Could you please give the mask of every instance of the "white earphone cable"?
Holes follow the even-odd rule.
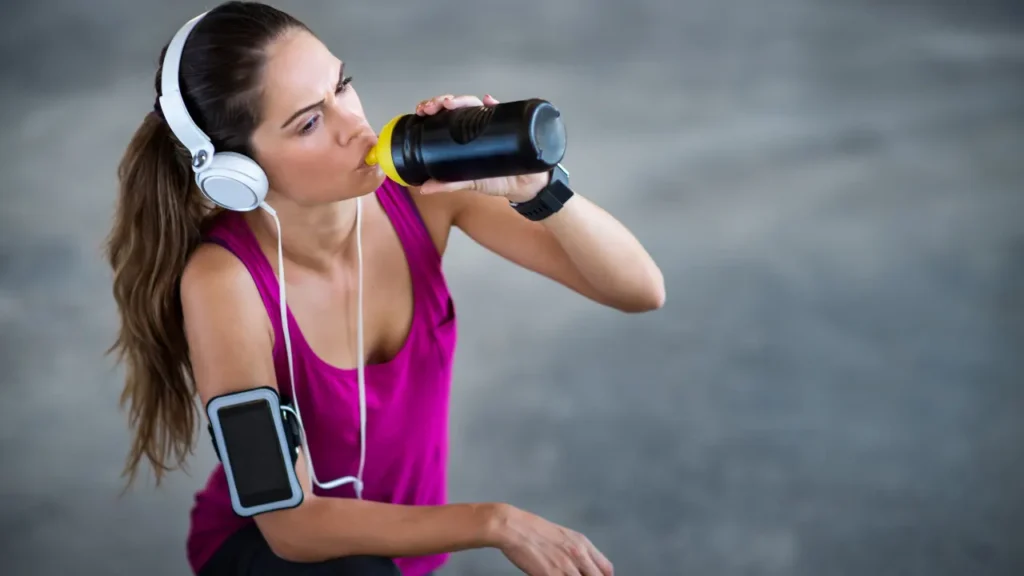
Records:
[[[361,242],[361,222],[362,218],[361,197],[357,197],[356,232],[357,258],[357,276],[358,280],[357,297],[357,376],[359,399],[360,429],[360,461],[355,486],[357,497],[362,498],[363,483],[362,479],[364,471],[366,451],[366,402],[364,352],[363,285],[364,278],[363,267],[363,258]]]
[[[356,227],[357,260],[358,266],[357,309],[357,365],[360,425],[360,462],[357,476],[347,476],[322,484],[316,477],[298,402],[294,373],[294,366],[288,320],[281,225],[275,210],[265,202],[260,205],[274,220],[277,231],[278,279],[281,321],[285,343],[295,414],[302,432],[301,437],[302,448],[305,456],[307,472],[313,484],[323,489],[328,490],[353,482],[357,498],[362,499],[363,483],[362,479],[365,465],[366,445],[366,405],[363,328],[363,265],[361,241],[361,225],[362,215],[361,198],[357,198]]]

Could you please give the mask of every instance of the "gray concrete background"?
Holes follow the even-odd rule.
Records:
[[[864,0],[733,0],[333,2],[279,2],[312,25],[349,65],[375,125],[430,95],[449,92],[549,98],[565,110],[571,141],[567,160],[578,188],[631,226],[660,263],[667,279],[668,306],[635,318],[601,309],[456,237],[446,264],[462,326],[452,417],[451,495],[456,500],[506,500],[588,533],[626,575],[1008,575],[1024,573],[1024,357],[1024,8],[1011,1],[901,3]],[[44,0],[5,8],[0,24],[2,208],[0,226],[0,574],[185,574],[183,543],[191,497],[214,463],[204,441],[187,475],[176,474],[158,491],[143,483],[119,500],[119,473],[127,443],[125,419],[116,407],[121,375],[102,354],[116,329],[107,271],[98,256],[114,199],[114,165],[150,104],[158,48],[204,3]],[[459,554],[445,575],[514,574],[497,551]],[[533,314],[520,309],[538,298],[549,307]]]

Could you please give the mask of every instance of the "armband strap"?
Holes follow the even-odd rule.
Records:
[[[301,445],[301,429],[296,417],[292,411],[291,403],[286,398],[282,398],[281,411],[281,416],[289,452],[291,453],[293,466],[297,461]],[[212,423],[207,426],[214,452],[218,460],[222,460],[216,441],[213,430]]]

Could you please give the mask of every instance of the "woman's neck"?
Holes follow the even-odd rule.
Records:
[[[347,253],[350,247],[354,248],[356,233],[357,198],[316,206],[302,206],[283,198],[279,197],[267,202],[275,211],[280,222],[284,257],[302,266],[321,272],[330,272],[344,262],[338,256]],[[277,228],[272,216],[264,210],[258,208],[247,215],[251,227],[260,232],[256,234],[277,245]]]

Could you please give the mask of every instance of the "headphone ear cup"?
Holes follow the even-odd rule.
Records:
[[[196,183],[207,198],[217,205],[229,210],[238,211],[249,211],[259,207],[266,197],[269,185],[267,175],[256,162],[244,155],[231,152],[215,153],[208,168],[196,174]]]

